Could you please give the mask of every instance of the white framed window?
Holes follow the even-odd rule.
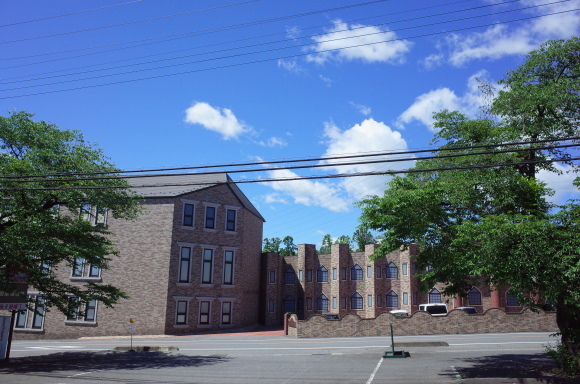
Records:
[[[201,325],[210,325],[211,315],[211,301],[209,301],[203,300],[199,302],[199,320],[198,324]]]
[[[201,279],[201,284],[213,284],[213,272],[214,252],[214,248],[203,248],[202,251]]]
[[[363,298],[358,292],[354,292],[356,293],[352,296],[351,297],[351,309],[363,309]]]
[[[303,270],[299,270],[298,279],[299,281],[303,281]]]
[[[175,302],[176,312],[175,324],[178,325],[187,325],[188,316],[188,304],[189,304],[187,300],[179,300]]]
[[[334,268],[332,270],[332,279],[335,280],[337,279],[337,270],[338,269]]]
[[[308,270],[307,271],[307,282],[312,282],[312,270],[310,269]]]
[[[367,266],[367,278],[372,278],[372,266]]]
[[[405,277],[408,273],[408,265],[407,263],[403,263],[402,266],[402,275],[405,275]]]
[[[222,301],[221,306],[221,324],[224,325],[233,325],[232,321],[233,303],[232,301]]]
[[[28,308],[24,310],[17,312],[14,327],[15,330],[42,331],[44,323],[45,311],[44,304],[45,300],[43,296],[39,294],[29,294],[28,297],[33,300],[32,308],[29,310]]]
[[[272,313],[275,312],[275,300],[269,300],[268,303],[268,312]]]
[[[403,305],[408,305],[409,303],[408,294],[407,292],[403,292]]]
[[[375,270],[375,274],[376,278],[381,278],[381,266],[376,266]]]
[[[224,250],[223,273],[223,278],[222,285],[234,285],[234,272],[235,250]]]
[[[104,207],[94,207],[90,205],[92,204],[87,203],[83,203],[79,209],[79,219],[89,222],[93,225],[98,226],[107,226],[108,209]]]
[[[276,283],[276,271],[272,270],[270,271],[269,272],[269,283],[272,284]]]
[[[191,283],[191,271],[192,251],[193,247],[191,245],[187,246],[183,245],[180,245],[179,263],[178,274],[178,283],[188,284]]]
[[[337,308],[337,297],[332,297],[332,308],[335,309]]]
[[[225,226],[225,231],[228,232],[236,232],[237,230],[237,221],[238,211],[241,207],[237,207],[225,205],[224,208],[226,209]]]
[[[209,203],[204,202],[205,209],[204,228],[206,230],[216,230],[217,226],[216,227],[217,217],[217,210],[219,206],[219,204],[215,204]]]
[[[389,307],[398,308],[398,296],[395,292],[391,290],[386,296],[386,306]]]
[[[381,307],[382,305],[382,296],[380,295],[376,295],[376,307]]]
[[[373,305],[373,299],[372,295],[369,294],[367,298],[367,305],[368,307],[372,307]]]
[[[87,263],[85,259],[81,257],[76,257],[73,262],[71,268],[71,280],[77,279],[98,280],[101,278],[101,268],[95,264]]]
[[[95,324],[97,319],[97,300],[89,300],[85,302],[81,302],[78,297],[71,296],[68,301],[69,313],[66,317],[65,323],[78,324],[86,323]]]
[[[199,202],[194,200],[184,199],[180,199],[182,204],[182,208],[181,227],[187,229],[195,229],[195,210],[196,206]]]

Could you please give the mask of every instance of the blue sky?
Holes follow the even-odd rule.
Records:
[[[88,141],[97,143],[119,168],[126,170],[207,164],[227,164],[424,148],[432,138],[431,113],[444,109],[458,110],[473,118],[480,117],[481,98],[477,78],[493,84],[525,60],[525,54],[547,40],[580,35],[580,1],[523,0],[519,1],[473,0],[391,1],[173,0],[75,0],[0,0],[0,111],[26,110],[35,114],[36,119],[53,122],[63,128],[80,130]],[[265,217],[264,237],[292,236],[296,243],[320,243],[324,234],[351,236],[358,224],[359,211],[352,204],[368,194],[381,194],[389,177],[383,176],[243,184],[239,185]],[[322,175],[410,168],[411,162],[337,167],[326,161],[327,167],[301,170],[279,170],[231,174],[234,180]],[[557,191],[554,202],[579,195],[570,186],[573,174],[541,175]]]

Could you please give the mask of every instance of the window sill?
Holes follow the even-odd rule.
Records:
[[[204,231],[207,232],[215,233],[218,232],[217,229],[213,228],[203,228]]]
[[[190,328],[188,324],[175,324],[174,323],[173,328],[180,329]]]
[[[22,328],[14,328],[14,332],[21,333],[39,333],[44,332],[44,331],[43,327],[42,329]]]
[[[214,287],[214,284],[210,283],[201,283],[197,286],[202,287]]]
[[[224,233],[226,234],[230,234],[235,235],[239,233],[236,231],[229,231],[225,230]]]
[[[194,284],[190,282],[189,283],[183,282],[182,282],[177,282],[176,285],[179,286],[191,286]]]
[[[91,277],[87,276],[79,277],[71,276],[70,279],[72,281],[87,281],[100,282],[102,281],[102,277],[101,276],[97,277]]]
[[[72,325],[90,327],[96,327],[97,325],[97,323],[95,322],[81,321],[70,320],[66,320],[64,321],[65,325]]]
[[[235,288],[235,284],[222,284],[221,287],[226,288]]]
[[[180,227],[181,229],[190,230],[194,230],[197,228],[194,226],[187,226],[181,225]]]

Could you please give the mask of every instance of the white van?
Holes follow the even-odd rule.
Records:
[[[448,313],[448,309],[446,304],[442,303],[435,303],[431,304],[420,304],[419,306],[419,310],[421,311],[425,311],[429,313],[433,316],[443,316],[447,314]]]

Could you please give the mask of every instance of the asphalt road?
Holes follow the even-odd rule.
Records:
[[[408,353],[408,358],[383,358],[384,351],[390,350],[390,337],[378,337],[318,339],[294,339],[279,335],[221,335],[139,338],[133,340],[133,346],[177,346],[178,352],[112,352],[113,347],[130,345],[128,339],[59,340],[39,341],[14,341],[10,363],[0,363],[0,383],[52,384],[59,383],[173,383],[252,383],[367,383],[518,383],[557,382],[545,373],[553,367],[552,361],[544,352],[544,346],[555,341],[548,333],[520,333],[513,334],[451,335],[396,337],[395,343],[409,342],[411,346],[398,348]],[[447,342],[449,346],[418,346],[433,341]]]

